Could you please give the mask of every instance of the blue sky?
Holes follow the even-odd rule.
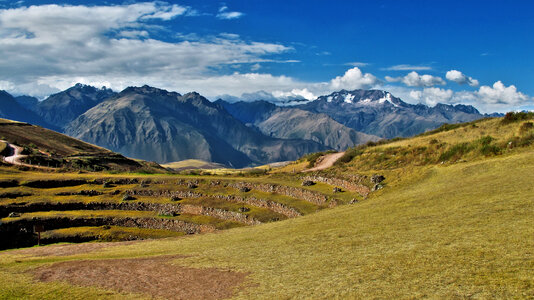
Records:
[[[186,0],[182,1],[14,1],[0,0],[0,88],[15,94],[29,94],[41,97],[66,88],[77,82],[111,87],[118,90],[130,85],[147,84],[183,93],[194,90],[212,99],[220,97],[229,99],[282,98],[304,97],[310,99],[340,89],[375,88],[388,90],[408,102],[434,105],[439,102],[472,104],[484,112],[534,108],[534,1],[223,1]]]

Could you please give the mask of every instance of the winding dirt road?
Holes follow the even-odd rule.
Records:
[[[316,165],[316,166],[310,169],[304,170],[302,171],[304,172],[317,171],[325,169],[331,167],[339,158],[343,156],[345,152],[338,152],[340,153],[336,153],[328,154],[319,158],[320,160]]]
[[[7,144],[7,148],[10,149],[9,155],[4,157],[4,161],[11,164],[20,165],[26,165],[21,162],[19,160],[27,155],[21,155],[23,148],[18,146],[16,146],[5,141],[1,140],[0,141],[1,142],[3,142]]]

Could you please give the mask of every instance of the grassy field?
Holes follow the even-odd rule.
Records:
[[[247,280],[233,284],[233,297],[240,299],[339,298],[353,299],[366,298],[474,298],[479,299],[498,298],[515,299],[534,298],[534,147],[530,144],[507,146],[509,142],[528,136],[529,132],[520,132],[524,121],[501,125],[499,118],[428,135],[362,149],[351,161],[320,173],[347,176],[360,172],[368,175],[378,171],[387,177],[383,188],[354,204],[325,209],[297,218],[188,237],[98,245],[94,243],[40,247],[0,252],[0,298],[54,299],[59,298],[146,298],[159,295],[157,290],[125,287],[123,283],[111,284],[117,275],[111,271],[92,274],[91,266],[103,262],[109,265],[140,262],[136,270],[144,270],[150,285],[163,289],[187,289],[179,283],[157,286],[166,281],[149,265],[142,263],[149,259],[170,272],[195,272],[203,270],[212,274],[243,274]],[[246,181],[279,183],[284,181],[287,186],[300,186],[293,173],[283,173],[264,177],[249,177]],[[467,142],[473,147],[453,160],[441,161],[439,157],[454,145]],[[480,149],[485,145],[479,141],[487,135],[494,137],[488,144],[498,146],[501,151],[487,155]],[[349,197],[331,192],[331,186],[324,183],[305,188],[338,197]],[[56,272],[59,280],[43,282],[34,279],[35,273]],[[62,275],[66,267],[81,272],[82,278],[75,279]],[[427,161],[419,152],[408,151],[423,146],[432,159]],[[446,143],[440,148],[431,148],[433,138]],[[239,178],[210,176],[211,179],[244,180]],[[215,281],[203,280],[213,286],[226,275],[220,275]],[[382,159],[376,158],[385,153]]]
[[[212,169],[223,168],[224,166],[220,164],[205,161],[196,159],[189,159],[187,160],[186,160],[175,162],[165,164],[161,165],[166,168],[174,169],[175,170],[196,169]]]

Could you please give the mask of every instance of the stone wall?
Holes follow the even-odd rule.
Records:
[[[269,193],[276,193],[299,199],[319,205],[323,205],[327,204],[328,200],[327,196],[317,192],[311,191],[305,189],[286,186],[275,184],[254,183],[246,182],[238,182],[229,184],[229,186],[239,189],[245,187]]]
[[[159,197],[169,197],[176,196],[182,198],[198,198],[203,197],[210,198],[210,197],[236,203],[243,203],[258,207],[265,208],[284,215],[290,218],[301,216],[301,213],[294,209],[283,204],[268,200],[260,199],[253,197],[243,197],[232,195],[205,195],[201,193],[189,191],[151,190],[128,190],[127,193],[131,195]]]
[[[86,210],[121,210],[144,211],[154,211],[161,215],[172,215],[184,213],[203,215],[209,216],[225,220],[235,221],[249,225],[259,224],[260,222],[241,213],[228,211],[221,209],[192,205],[176,203],[157,203],[135,202],[121,202],[117,203],[113,202],[93,202],[91,203],[32,203],[24,205],[12,205],[0,206],[0,217],[4,217],[13,212],[23,213],[27,212],[48,211]]]
[[[316,182],[320,182],[335,186],[338,186],[350,191],[359,193],[362,197],[367,197],[370,192],[370,188],[360,183],[353,182],[337,178],[325,177],[317,175],[315,176],[307,176],[300,178],[303,180],[307,180]]]
[[[70,227],[111,225],[129,227],[136,227],[154,229],[163,229],[172,231],[183,232],[190,234],[213,232],[217,230],[212,226],[204,224],[195,224],[173,219],[155,218],[114,217],[75,218],[63,217],[52,217],[37,220],[29,219],[21,219],[7,223],[2,224],[0,231],[5,232],[32,232],[34,223],[43,224],[46,230],[50,230]]]

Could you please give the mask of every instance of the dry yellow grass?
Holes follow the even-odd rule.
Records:
[[[0,285],[10,287],[0,294],[4,297],[38,297],[42,298],[75,297],[84,293],[89,297],[118,296],[111,291],[106,292],[89,288],[69,288],[63,283],[49,283],[45,285],[32,281],[30,276],[22,272],[32,267],[65,259],[135,257],[169,254],[192,255],[180,264],[197,267],[224,267],[251,273],[249,280],[260,285],[239,292],[237,298],[334,298],[417,298],[421,297],[442,298],[527,298],[533,295],[534,280],[532,276],[534,240],[533,207],[534,154],[531,150],[513,155],[444,167],[422,167],[405,179],[396,181],[364,202],[354,205],[335,208],[300,218],[248,228],[233,229],[222,233],[132,244],[66,258],[43,258],[28,256],[18,256],[16,251],[8,251],[0,254]]]
[[[234,297],[243,299],[332,298],[358,299],[367,298],[393,299],[420,298],[494,298],[517,299],[534,297],[534,146],[511,149],[497,156],[474,155],[468,161],[379,169],[368,168],[365,172],[378,171],[386,176],[385,187],[359,203],[320,211],[303,217],[251,227],[237,228],[214,234],[124,244],[114,247],[96,249],[92,252],[79,251],[83,245],[75,245],[78,255],[41,257],[38,250],[6,251],[0,253],[0,286],[5,287],[0,293],[0,298],[32,298],[36,299],[145,297],[150,295],[125,295],[113,290],[71,286],[61,282],[35,282],[28,270],[62,261],[79,261],[85,259],[145,258],[162,255],[182,255],[188,257],[174,262],[178,265],[197,268],[220,268],[249,273],[246,284],[235,291]],[[505,140],[508,134],[515,135],[518,124],[512,125],[507,130],[483,123],[473,132],[457,136],[451,131],[377,147],[405,147],[428,143],[433,138],[453,143],[478,139],[481,134]],[[293,175],[281,175],[275,178],[246,178],[251,181],[284,182],[289,185],[299,185],[297,180],[288,180]],[[357,172],[358,159],[338,170],[341,174]],[[327,186],[318,185],[309,188],[326,192]]]

